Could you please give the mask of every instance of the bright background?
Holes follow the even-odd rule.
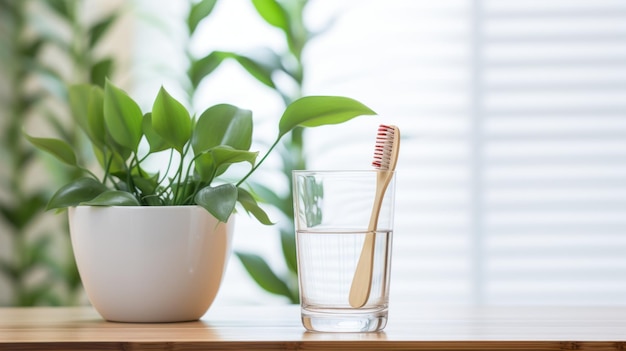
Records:
[[[360,117],[346,124],[309,130],[306,135],[307,157],[310,169],[370,169],[376,128],[381,123],[399,125],[403,135],[398,171],[391,297],[391,305],[435,304],[532,305],[626,305],[626,0],[311,0],[306,9],[307,25],[314,29],[328,28],[311,42],[304,53],[306,72],[304,94],[351,96],[374,109],[380,115]],[[10,223],[7,215],[18,202],[30,211],[28,194],[49,192],[56,176],[50,159],[43,157],[15,171],[15,152],[0,140],[0,305],[86,303],[77,279],[48,264],[53,261],[70,265],[72,261],[66,230],[59,226],[64,217],[40,211],[22,232]],[[23,128],[38,135],[55,134],[46,118],[55,113],[63,116],[64,83],[77,79],[69,60],[88,51],[72,52],[73,28],[62,21],[42,0],[0,0],[0,6],[27,4],[25,32],[9,33],[20,20],[0,10],[0,63],[11,61],[12,66],[0,66],[0,130],[4,139],[9,121],[24,119]],[[91,23],[121,6],[125,12],[96,49],[116,58],[115,80],[148,110],[160,85],[184,102],[181,82],[187,69],[184,55],[188,1],[154,0],[85,0],[76,21]],[[274,138],[283,104],[275,92],[257,82],[230,59],[202,83],[191,107],[198,112],[215,103],[231,103],[254,111],[256,140],[252,148],[263,152]],[[282,33],[261,20],[249,0],[220,0],[213,13],[202,22],[191,44],[191,54],[198,58],[216,49],[243,53],[261,45],[284,51]],[[276,270],[285,272],[277,230],[238,215],[234,249],[261,254]],[[232,258],[216,304],[284,304],[287,300],[263,292],[247,275],[236,257]],[[19,59],[21,51],[9,46],[36,33],[48,41],[32,62]],[[289,182],[275,170],[279,160],[270,158],[255,178],[286,191]],[[43,87],[44,98],[24,116],[12,110],[15,95],[28,99],[28,93]],[[27,80],[12,73],[39,61],[44,69],[26,72]]]
[[[380,117],[361,117],[345,126],[320,128],[307,134],[310,169],[368,169],[376,126],[380,123],[397,124],[403,131],[401,154],[398,166],[397,203],[392,282],[392,303],[499,304],[626,304],[626,2],[615,0],[490,1],[446,0],[328,1],[312,0],[307,11],[310,25],[321,27],[334,17],[332,28],[315,40],[305,54],[308,79],[305,83],[305,94],[339,94],[359,99],[379,113]],[[261,23],[248,1],[233,0],[219,4],[209,22],[202,26],[203,39],[197,43],[198,52],[214,49],[240,50],[254,46],[281,43],[278,31]],[[200,108],[224,100],[253,110],[258,123],[257,134],[261,140],[273,139],[275,122],[280,114],[280,102],[262,86],[249,80],[236,64],[221,67],[196,105]],[[169,39],[145,26],[139,26],[135,60],[144,68],[136,92],[150,98],[162,82],[162,70],[154,70],[157,65],[177,70],[176,57],[167,54],[169,45],[176,45],[176,27],[169,30]],[[282,299],[266,296],[249,281],[236,258],[232,260],[217,303],[283,303]],[[279,255],[278,237],[269,229],[243,219],[238,224],[235,248]],[[166,18],[183,14],[173,1],[143,1],[143,10]]]

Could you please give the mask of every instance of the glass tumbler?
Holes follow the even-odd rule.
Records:
[[[387,325],[393,228],[395,185],[395,173],[375,170],[359,171],[293,171],[294,209],[302,322],[306,330],[324,332],[372,332],[381,330]],[[381,185],[380,177],[389,176],[388,185]],[[380,197],[379,206],[375,204],[378,192]]]

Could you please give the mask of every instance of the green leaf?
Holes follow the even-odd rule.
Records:
[[[153,195],[158,187],[158,173],[152,176],[143,176],[145,177],[135,176],[133,178],[133,182],[136,187],[142,192],[142,198],[146,196]]]
[[[286,264],[288,268],[291,272],[297,273],[297,265],[296,244],[294,232],[293,228],[291,229],[280,229],[281,246],[284,259]]]
[[[87,120],[88,134],[95,145],[102,147],[106,142],[107,132],[104,117],[104,92],[102,88],[93,85],[90,90],[88,106]]]
[[[265,225],[272,225],[274,224],[269,218],[267,214],[258,204],[254,197],[246,190],[238,187],[238,201],[244,208],[248,214],[252,214],[259,222]]]
[[[281,70],[289,74],[290,73],[283,64],[282,60],[283,60],[282,56],[277,53],[273,50],[264,46],[259,48],[255,48],[251,50],[246,51],[245,55],[238,55],[240,56],[248,58],[264,68],[269,71],[276,71]],[[233,54],[235,59],[238,54]]]
[[[276,275],[263,258],[255,254],[250,253],[236,252],[237,257],[238,257],[246,270],[258,285],[265,290],[271,293],[285,296],[291,299],[291,294],[287,284]]]
[[[11,224],[17,231],[16,234],[21,233],[24,228],[29,225],[32,221],[45,207],[47,200],[42,192],[37,192],[29,196],[27,195],[19,201],[11,201],[13,206],[4,205],[0,204],[0,214],[6,222]]]
[[[242,150],[237,150],[229,146],[223,145],[219,145],[198,156],[195,160],[195,166],[203,181],[210,181],[217,175],[224,173],[231,164],[242,162],[248,162],[253,166],[258,155],[258,152],[253,152]]]
[[[187,20],[187,24],[190,35],[194,33],[199,23],[210,14],[213,10],[218,0],[203,0],[192,4]]]
[[[192,147],[196,155],[219,145],[227,145],[239,150],[249,150],[252,142],[253,123],[251,111],[239,108],[235,106],[226,104],[219,104],[209,108],[202,113],[197,122],[192,137]]]
[[[241,162],[247,162],[254,166],[258,153],[244,150],[238,150],[226,145],[221,145],[214,148],[209,152],[213,155],[213,159],[218,170],[222,167]]]
[[[26,197],[20,204],[16,209],[18,228],[24,228],[33,222],[34,218],[45,208],[47,201],[47,196],[44,196],[43,192],[39,193],[36,193],[31,196]]]
[[[24,260],[24,266],[31,267],[35,266],[41,263],[45,263],[45,259],[47,250],[51,242],[51,238],[48,234],[37,238],[27,247],[26,252],[22,255]]]
[[[196,195],[194,199],[196,204],[204,208],[221,222],[227,222],[229,217],[234,210],[237,199],[237,188],[232,184],[229,183],[213,187],[208,186],[201,189]]]
[[[217,175],[217,168],[210,152],[206,152],[206,153],[196,156],[194,160],[194,165],[199,177],[202,182],[210,183]]]
[[[36,57],[38,54],[40,50],[44,45],[45,41],[41,38],[34,38],[32,42],[27,44],[22,47],[20,55],[23,55],[23,57]]]
[[[154,129],[152,126],[152,113],[146,113],[143,118],[143,122],[142,126],[143,132],[149,144],[150,148],[150,152],[153,153],[165,150],[171,148],[170,144],[165,141]]]
[[[41,150],[45,151],[51,154],[61,161],[68,165],[76,167],[77,165],[77,161],[76,156],[72,148],[68,143],[64,141],[59,139],[45,138],[39,138],[26,135],[24,136],[35,146]]]
[[[118,14],[116,13],[112,13],[93,25],[89,29],[88,33],[89,37],[89,47],[92,48],[99,42],[101,38],[107,31],[114,22]]]
[[[110,190],[102,193],[97,196],[91,200],[82,202],[81,205],[94,206],[140,206],[139,201],[131,194],[127,192],[114,190]]]
[[[285,33],[289,32],[289,18],[287,13],[276,0],[252,0],[252,2],[257,11],[265,21],[269,24],[273,26],[282,29]]]
[[[290,52],[297,58],[301,60],[303,50],[312,37],[308,27],[306,25],[304,17],[305,8],[308,2],[306,1],[295,1],[281,2],[289,16],[289,28],[284,30]],[[296,78],[301,85],[302,79],[301,74],[300,77]]]
[[[91,68],[90,73],[90,82],[99,86],[105,86],[106,78],[110,76],[112,72],[114,66],[114,62],[112,58],[105,58],[95,63]]]
[[[69,7],[68,6],[68,1],[64,0],[47,0],[45,3],[58,13],[60,15],[68,19],[72,19],[73,17]]]
[[[74,120],[87,135],[94,144],[100,147],[104,146],[106,133],[104,124],[103,105],[103,92],[101,88],[86,84],[78,84],[69,87],[68,91],[71,111]]]
[[[279,138],[299,126],[309,127],[313,127],[332,124],[340,124],[361,115],[376,115],[376,113],[368,107],[361,103],[351,98],[336,96],[308,96],[299,99],[290,104],[283,113],[279,123]]]
[[[48,204],[46,209],[64,208],[78,205],[84,202],[91,200],[100,194],[108,190],[106,186],[95,179],[83,177],[84,178],[79,178],[69,183],[62,187],[53,195]]]
[[[151,195],[144,197],[142,200],[149,206],[163,206],[164,204],[163,199],[156,195]]]
[[[234,149],[229,146],[224,145],[220,145],[213,148],[210,152],[211,156],[213,156],[213,162],[215,162],[215,166],[218,170],[222,167],[228,166],[234,163],[244,162],[248,162],[253,166],[259,153],[257,152],[241,150]]]
[[[185,145],[191,137],[192,129],[192,122],[188,111],[182,104],[175,99],[162,87],[161,87],[153,105],[152,114],[152,127],[157,134],[182,154]]]
[[[192,62],[188,72],[188,75],[194,88],[196,88],[205,77],[210,74],[221,64],[224,59],[230,55],[226,53],[218,51],[214,51],[206,56],[198,60]]]
[[[133,151],[132,149],[126,147],[121,145],[114,140],[111,135],[107,131],[107,135],[105,136],[107,149],[106,150],[106,154],[110,156],[112,153],[114,158],[119,158],[124,163],[132,155]]]
[[[86,133],[90,136],[90,133],[87,122],[89,100],[90,100],[91,85],[87,84],[77,84],[69,87],[68,90],[68,94],[70,105],[70,109],[74,120],[82,129]]]
[[[132,151],[136,151],[142,136],[142,125],[143,115],[137,103],[133,100],[122,90],[115,86],[108,79],[105,84],[104,95],[104,120],[109,133],[113,140],[120,145]]]
[[[252,58],[240,55],[233,56],[238,63],[255,78],[260,82],[267,86],[276,90],[276,86],[272,78],[272,75],[275,69],[274,67],[264,65],[262,62],[256,61]]]

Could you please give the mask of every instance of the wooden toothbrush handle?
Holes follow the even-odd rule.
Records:
[[[365,237],[364,244],[359,259],[352,282],[349,297],[350,306],[354,308],[359,308],[365,305],[369,297],[371,290],[375,240],[375,232],[368,232]]]
[[[376,192],[370,220],[364,242],[354,275],[349,295],[349,302],[352,308],[359,308],[363,306],[367,303],[371,291],[374,259],[377,224],[382,203],[388,185],[394,172],[386,171],[377,171]]]

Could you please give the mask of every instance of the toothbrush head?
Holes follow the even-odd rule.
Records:
[[[377,170],[387,171],[391,171],[395,170],[399,149],[400,133],[398,127],[391,125],[383,125],[381,124],[378,129],[374,153],[374,158],[372,164]]]

